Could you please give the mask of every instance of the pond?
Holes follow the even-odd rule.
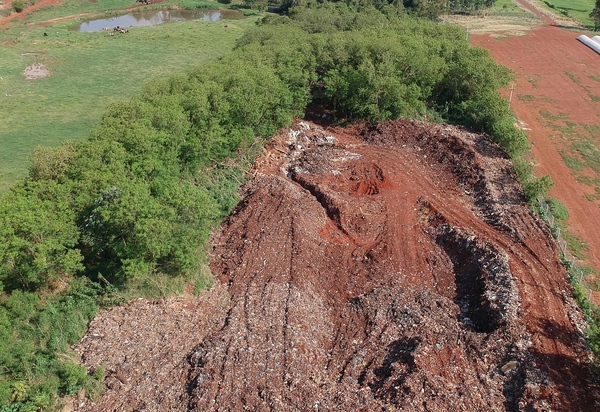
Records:
[[[234,10],[220,9],[222,10],[199,9],[189,10],[182,9],[178,10],[148,10],[131,12],[131,13],[106,19],[101,19],[88,21],[72,29],[79,32],[91,32],[100,31],[108,27],[113,28],[118,26],[127,28],[141,26],[151,26],[168,22],[172,22],[194,20],[217,21],[227,19],[240,19],[244,17],[242,13]]]

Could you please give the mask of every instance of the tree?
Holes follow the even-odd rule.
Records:
[[[417,15],[431,19],[435,20],[441,15],[448,11],[448,0],[404,0],[404,7],[413,10]]]
[[[0,287],[4,285],[4,290],[11,291],[15,289],[36,290],[43,288],[51,289],[55,283],[64,278],[68,278],[83,269],[81,253],[75,248],[79,235],[75,220],[75,214],[69,209],[65,188],[52,181],[29,181],[14,189],[0,201],[0,265]]]
[[[596,0],[594,9],[592,11],[589,16],[594,20],[594,31],[596,31],[600,30],[600,0]]]

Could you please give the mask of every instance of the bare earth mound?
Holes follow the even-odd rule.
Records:
[[[454,127],[402,121],[382,123],[375,127],[324,130],[312,123],[300,121],[274,138],[254,169],[255,178],[245,186],[245,197],[215,236],[211,269],[221,285],[207,295],[192,299],[179,320],[170,300],[155,305],[169,315],[169,322],[145,315],[147,310],[102,313],[91,325],[88,337],[76,349],[91,369],[103,364],[109,372],[107,394],[97,402],[81,401],[80,410],[242,410],[305,411],[309,410],[500,411],[534,410],[597,411],[596,390],[590,380],[589,357],[582,345],[577,325],[580,321],[551,237],[543,223],[529,211],[505,155],[485,137]]]

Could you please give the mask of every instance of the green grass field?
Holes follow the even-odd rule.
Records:
[[[496,0],[491,9],[489,10],[489,14],[494,15],[507,15],[511,16],[513,15],[517,16],[522,15],[531,15],[529,13],[518,6],[517,5],[514,0]]]
[[[593,20],[588,16],[593,9],[595,4],[595,0],[540,0],[539,3],[551,10],[557,11],[567,16],[575,18],[582,24],[589,27],[595,26]]]
[[[70,6],[76,12],[75,1],[78,7],[99,7],[108,8],[131,3],[119,0],[91,3],[68,0],[61,6],[67,10],[42,10],[33,14],[23,23],[14,24],[0,33],[0,148],[0,191],[4,191],[27,171],[29,154],[38,145],[54,146],[65,140],[86,139],[91,128],[99,119],[108,104],[134,95],[140,91],[143,84],[151,79],[168,77],[171,73],[193,67],[200,62],[216,59],[232,49],[236,39],[249,27],[255,23],[255,17],[227,22],[227,29],[222,22],[210,22],[200,21],[168,23],[151,27],[132,28],[129,33],[110,36],[107,32],[81,33],[69,30],[82,20],[63,21],[44,27],[27,24],[28,21],[44,21],[58,15],[70,14]],[[42,63],[51,71],[49,76],[35,80],[26,80],[22,73],[26,66]]]

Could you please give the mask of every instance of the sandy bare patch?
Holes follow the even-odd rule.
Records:
[[[520,0],[517,5],[536,14],[541,15],[546,19],[550,20],[554,25],[559,26],[565,28],[571,28],[584,29],[584,27],[575,19],[571,17],[566,17],[559,13],[556,13],[542,6],[539,1],[533,0]]]
[[[470,34],[492,34],[493,38],[500,39],[509,36],[522,36],[543,24],[542,23],[559,26],[565,28],[584,28],[575,19],[566,17],[552,12],[542,7],[539,3],[534,0],[520,0],[515,3],[525,12],[531,13],[529,16],[525,15],[504,16],[500,15],[474,15],[470,16],[456,15],[442,16],[444,22],[456,24],[466,28]]]
[[[475,16],[449,15],[443,17],[443,21],[449,23],[456,24],[466,28],[470,34],[478,34],[501,33],[519,36],[524,35],[529,31],[539,26],[542,22],[542,20],[532,15],[530,17],[520,16]]]
[[[41,63],[37,63],[26,67],[22,73],[28,80],[34,80],[42,78],[47,76],[51,73],[45,65]]]

